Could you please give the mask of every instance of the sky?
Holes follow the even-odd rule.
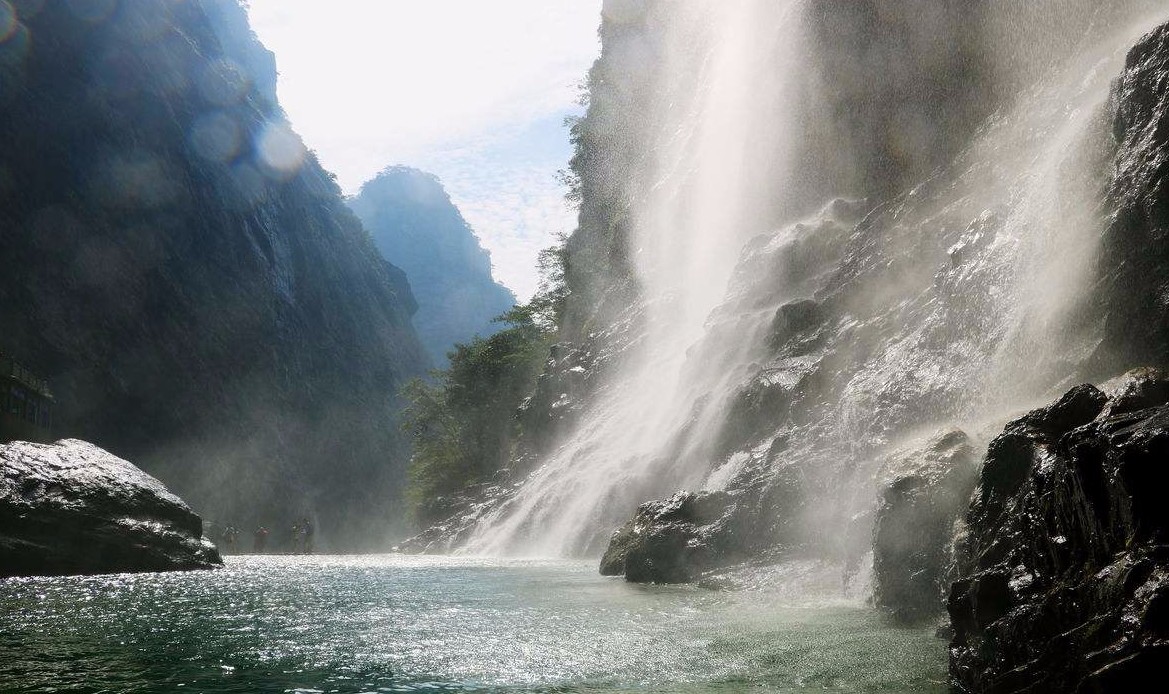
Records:
[[[580,113],[581,84],[597,53],[601,0],[328,0],[249,0],[250,20],[260,40],[275,54],[279,73],[278,94],[295,130],[337,178],[345,194],[355,194],[362,183],[390,164],[413,166],[437,174],[492,256],[496,279],[515,291],[521,301],[530,297],[537,287],[536,257],[539,250],[552,244],[556,233],[572,232],[576,213],[565,203],[557,172],[565,167],[572,150],[562,121]]]

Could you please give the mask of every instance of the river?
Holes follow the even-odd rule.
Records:
[[[271,693],[275,692],[738,692],[944,692],[945,644],[928,628],[892,628],[859,601],[764,589],[714,590],[702,587],[638,586],[598,575],[594,563],[389,556],[229,557],[223,571],[0,580],[0,691]]]

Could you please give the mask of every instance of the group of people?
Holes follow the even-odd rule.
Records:
[[[294,549],[293,553],[308,554],[313,554],[313,541],[314,529],[307,516],[300,521],[292,526],[292,545]]]
[[[227,525],[224,529],[220,536],[219,548],[221,553],[228,554],[237,553],[237,542],[240,531],[232,525]]]
[[[294,523],[287,543],[284,548],[285,553],[298,554],[312,554],[314,545],[314,528],[307,516]],[[243,552],[239,545],[239,538],[241,531],[233,525],[226,525],[218,537],[220,552],[224,554],[234,554]],[[252,551],[256,554],[266,553],[271,532],[266,526],[260,525],[253,532],[253,542]]]

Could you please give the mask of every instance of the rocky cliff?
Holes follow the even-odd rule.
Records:
[[[1164,270],[1169,263],[1169,162],[1169,91],[1165,88],[1169,73],[1169,28],[1162,27],[1146,36],[1128,53],[1124,70],[1114,84],[1112,130],[1119,148],[1109,195],[1115,213],[1104,234],[1097,310],[1108,317],[1099,357],[1137,364],[1166,364],[1169,360],[1169,279]]]
[[[499,329],[494,320],[516,305],[514,294],[493,280],[490,256],[436,178],[424,172],[404,167],[390,167],[363,185],[359,193],[347,202],[361,220],[385,258],[407,273],[419,308],[413,318],[418,334],[434,365],[439,368],[446,364],[446,356],[456,343],[465,343],[477,335],[486,336]]]
[[[1137,691],[1161,673],[1169,641],[1169,559],[1165,552],[1169,522],[1161,495],[1169,481],[1169,384],[1161,373],[1143,368],[1098,388],[1080,385],[1055,403],[1012,422],[990,444],[959,546],[958,574],[947,603],[955,634],[951,647],[951,676],[959,692],[1083,691]],[[1128,54],[1112,94],[1113,130],[1117,145],[1115,174],[1108,196],[1116,211],[1104,235],[1099,275],[1091,313],[1105,316],[1106,329],[1090,364],[1120,359],[1165,365],[1166,212],[1169,196],[1163,183],[1169,130],[1169,25],[1145,35]]]
[[[972,450],[935,460],[913,441],[968,430],[967,447],[984,447],[999,415],[1019,403],[1045,399],[1085,377],[1101,379],[1143,363],[1164,363],[1155,303],[1165,274],[1159,258],[1156,168],[1163,159],[1154,126],[1136,115],[1157,113],[1162,94],[1154,39],[1146,38],[1124,65],[1123,54],[1141,34],[1130,29],[1111,35],[1098,24],[1059,17],[1047,6],[1033,18],[1081,37],[1084,45],[1059,44],[1059,58],[993,53],[1020,40],[1011,18],[991,4],[942,3],[929,12],[878,3],[818,3],[805,19],[814,69],[842,86],[809,103],[813,152],[830,132],[842,142],[813,166],[797,152],[796,167],[830,188],[854,195],[751,239],[743,250],[725,299],[708,317],[703,337],[688,349],[684,374],[692,379],[720,361],[729,391],[695,398],[691,415],[665,442],[645,489],[670,478],[731,495],[712,519],[688,519],[686,553],[702,558],[699,567],[775,552],[831,558],[850,568],[876,549],[877,602],[903,616],[937,611],[948,580],[945,542],[972,483]],[[619,548],[629,528],[643,526],[652,542],[658,516],[664,544],[681,516],[644,505],[611,545]],[[932,102],[936,109],[913,109],[925,122],[909,130],[889,120],[917,98]],[[916,472],[887,475],[891,460],[909,447],[923,464]],[[1130,2],[1109,9],[1119,27],[1147,15],[1148,6]],[[1071,194],[1088,203],[1052,216],[1041,200]],[[729,335],[759,342],[741,361],[727,360]],[[1010,91],[1027,82],[1024,63],[1045,76],[1019,100]],[[854,178],[837,172],[841,150],[853,150]],[[959,42],[935,42],[939,26],[969,37]],[[930,77],[911,86],[900,79],[916,70]],[[896,139],[925,134],[929,147]],[[982,94],[989,103],[970,103],[970,94]],[[1107,97],[1123,68],[1112,103]],[[1100,210],[1120,209],[1114,221]],[[727,521],[744,514],[758,522]],[[799,200],[778,209],[799,210]],[[843,35],[857,40],[831,44]]]
[[[415,306],[403,271],[385,262],[343,201],[334,182],[291,130],[274,100],[275,64],[248,29],[245,11],[235,0],[200,0],[181,3],[17,2],[0,46],[0,135],[8,144],[0,155],[0,340],[5,351],[51,381],[60,404],[55,433],[91,440],[157,475],[213,521],[278,525],[308,514],[326,538],[346,546],[380,541],[398,512],[393,503],[406,457],[395,423],[397,386],[424,368],[424,354],[409,320]]]

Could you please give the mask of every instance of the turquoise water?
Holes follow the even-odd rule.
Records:
[[[945,646],[929,630],[889,628],[868,609],[838,601],[802,602],[768,591],[718,591],[695,587],[644,587],[597,576],[594,563],[511,561],[423,557],[272,557],[229,557],[226,569],[212,572],[0,580],[0,690],[26,692],[343,692],[738,692],[943,692]]]

